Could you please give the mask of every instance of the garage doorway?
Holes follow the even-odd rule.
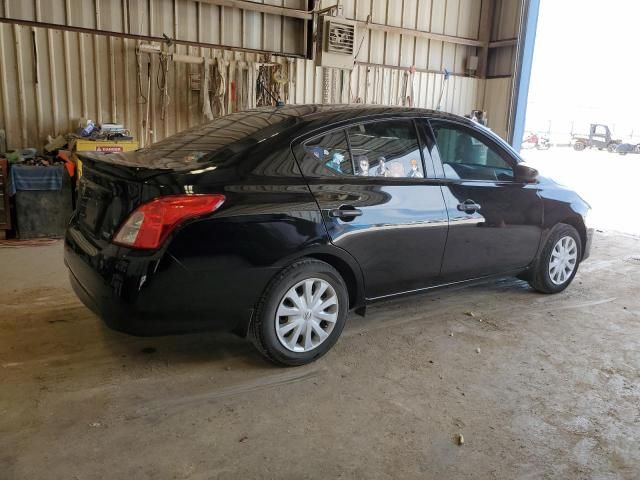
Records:
[[[640,234],[640,216],[624,207],[633,203],[636,178],[640,175],[640,98],[635,92],[640,65],[633,58],[633,50],[637,45],[637,19],[640,14],[640,3],[617,0],[605,4],[595,0],[569,0],[561,2],[541,0],[525,126],[521,153],[527,162],[555,180],[576,189],[593,207],[591,222],[598,229]]]

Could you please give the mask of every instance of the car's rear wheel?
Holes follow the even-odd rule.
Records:
[[[587,145],[583,142],[578,141],[578,142],[575,143],[573,147],[575,151],[581,151],[585,150],[586,146]]]
[[[615,153],[618,147],[618,144],[614,143],[610,143],[607,147],[608,152],[613,153]]]
[[[330,264],[314,259],[303,259],[286,268],[274,278],[266,289],[257,307],[251,329],[253,342],[263,355],[275,363],[288,366],[299,366],[314,361],[326,353],[335,344],[343,329],[348,311],[348,292],[344,281],[340,275]]]
[[[563,290],[571,283],[577,272],[582,253],[581,239],[576,229],[570,225],[564,224],[558,224],[553,228],[529,278],[530,285],[535,289],[544,293],[557,293]]]

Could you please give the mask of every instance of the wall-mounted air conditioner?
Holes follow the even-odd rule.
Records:
[[[340,17],[323,16],[318,19],[317,65],[319,66],[353,70],[354,63],[356,30],[355,23]]]

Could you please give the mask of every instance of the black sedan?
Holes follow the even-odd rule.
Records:
[[[319,358],[337,342],[350,310],[363,315],[369,302],[499,275],[518,275],[539,292],[556,293],[566,288],[589,253],[592,231],[585,220],[590,207],[576,193],[537,174],[502,140],[486,128],[461,117],[429,110],[372,106],[305,106],[260,109],[232,114],[178,134],[134,153],[83,154],[83,176],[79,183],[79,202],[66,233],[65,258],[76,295],[115,329],[141,335],[223,328],[248,336],[266,357],[282,365],[301,365]]]

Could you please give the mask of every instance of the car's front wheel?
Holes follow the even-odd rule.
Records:
[[[343,329],[348,311],[348,292],[344,281],[340,275],[330,264],[314,259],[303,259],[287,267],[274,278],[266,289],[257,307],[251,329],[254,344],[263,355],[275,363],[288,366],[299,366],[314,361],[326,353],[335,344]]]
[[[563,290],[571,283],[577,272],[582,253],[582,246],[580,236],[575,228],[567,224],[558,224],[552,229],[529,278],[530,285],[535,289],[544,293],[557,293]]]

